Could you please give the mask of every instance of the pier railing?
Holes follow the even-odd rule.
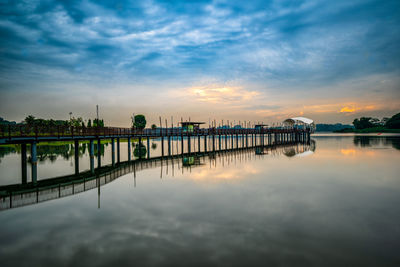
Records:
[[[187,136],[210,135],[230,135],[253,134],[293,133],[297,132],[300,133],[308,132],[308,129],[300,129],[290,128],[286,129],[266,128],[257,129],[253,128],[205,128],[195,129],[192,131],[188,131],[182,128],[157,128],[153,129],[149,128],[144,129],[109,127],[86,127],[64,126],[40,126],[18,125],[0,125],[0,138],[7,139],[26,137],[34,138],[43,137],[50,137],[54,138],[67,137],[103,137],[132,137],[139,136],[151,137],[174,136]]]

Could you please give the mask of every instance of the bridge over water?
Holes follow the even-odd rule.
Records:
[[[80,172],[79,167],[79,143],[83,141],[89,142],[90,165],[90,170],[91,174],[95,174],[95,143],[97,147],[97,151],[100,151],[101,140],[110,140],[112,149],[112,167],[120,162],[120,139],[126,139],[128,143],[128,161],[132,161],[131,140],[137,140],[139,144],[139,153],[140,157],[144,157],[151,158],[150,151],[150,139],[159,139],[161,142],[161,156],[173,156],[172,140],[181,144],[180,154],[196,152],[204,152],[252,147],[259,146],[285,144],[296,142],[310,142],[310,129],[299,129],[293,128],[281,129],[267,128],[263,125],[253,128],[230,128],[226,129],[220,128],[196,128],[190,131],[181,127],[179,128],[168,128],[144,129],[140,130],[131,128],[101,127],[29,127],[25,125],[10,125],[5,128],[0,128],[0,144],[21,144],[21,165],[22,181],[27,181],[27,145],[30,145],[31,165],[31,175],[33,184],[37,184],[37,144],[41,142],[74,141],[75,151],[75,176],[79,176]],[[97,152],[97,168],[101,168],[101,154]],[[142,155],[141,149],[145,150],[148,155]],[[147,146],[142,145],[143,140],[147,142]],[[193,145],[197,142],[197,150]]]

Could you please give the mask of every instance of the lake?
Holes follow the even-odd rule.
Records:
[[[183,266],[399,266],[400,262],[400,164],[400,135],[373,135],[367,136],[315,134],[310,145],[299,144],[263,150],[249,149],[145,163],[130,171],[95,189],[35,204],[0,211],[0,252],[1,266]],[[64,145],[38,148],[39,157],[38,180],[74,173],[73,145]],[[20,157],[17,147],[0,147],[0,187],[21,182]],[[90,169],[87,149],[82,144],[80,152],[80,170]],[[101,152],[103,164],[111,164],[110,145],[104,145]],[[153,140],[151,149],[154,155],[160,155],[159,141]],[[127,143],[121,143],[121,161],[127,160]]]

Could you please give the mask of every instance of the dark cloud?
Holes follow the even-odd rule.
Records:
[[[107,73],[120,63],[128,65],[137,64],[138,73],[144,59],[151,68],[150,58],[157,69],[161,61],[165,61],[179,73],[193,67],[200,69],[203,74],[215,74],[215,70],[221,71],[221,77],[238,71],[249,77],[289,77],[296,81],[339,79],[369,73],[393,71],[398,69],[400,56],[396,45],[399,41],[398,1],[387,1],[383,3],[376,1],[349,3],[345,1],[323,3],[304,1],[275,3],[262,1],[249,5],[239,2],[214,4],[209,1],[134,3],[127,1],[111,1],[103,3],[74,1],[46,1],[37,3],[3,3],[1,25],[1,61],[9,59],[54,67],[55,65],[68,71],[74,71],[76,61],[88,70],[95,61],[98,74]],[[119,72],[130,74],[132,70],[118,68]],[[158,71],[154,76],[163,76]],[[8,74],[3,70],[2,75]]]

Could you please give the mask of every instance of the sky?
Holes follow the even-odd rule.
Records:
[[[97,104],[106,125],[129,127],[131,114],[145,114],[149,123],[157,123],[160,116],[168,121],[193,120],[198,121],[221,120],[277,123],[289,117],[302,116],[312,118],[318,123],[349,123],[360,116],[389,117],[400,111],[400,1],[339,0],[333,1],[238,1],[44,1],[0,1],[0,117],[10,120],[22,121],[29,114],[43,118],[68,119],[71,111],[74,117],[95,118]]]

